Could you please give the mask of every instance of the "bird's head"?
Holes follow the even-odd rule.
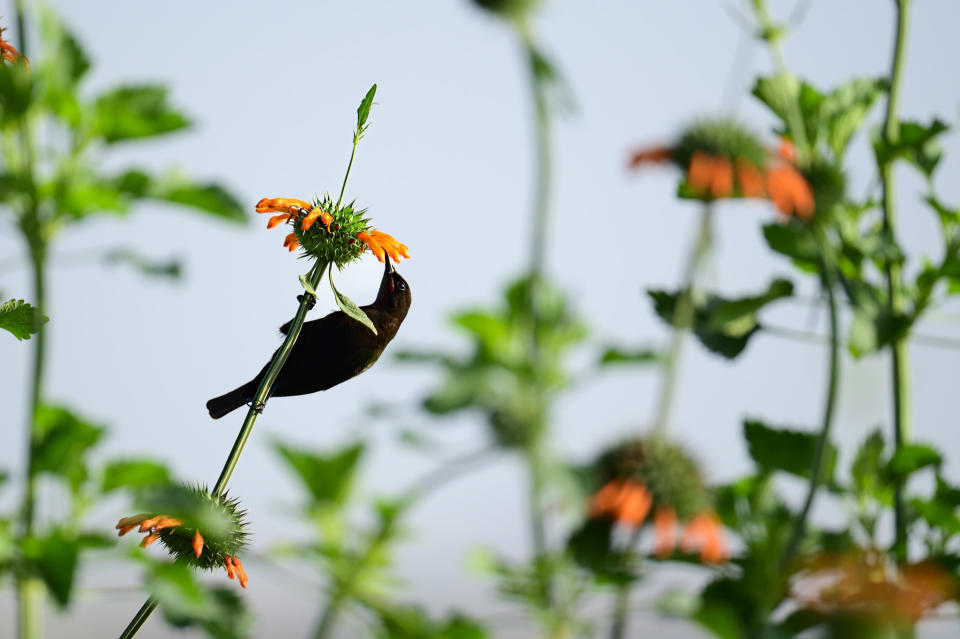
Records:
[[[393,312],[398,312],[403,318],[409,309],[412,299],[409,286],[405,279],[395,270],[389,255],[384,254],[385,267],[377,297],[374,303],[378,307],[387,309]]]

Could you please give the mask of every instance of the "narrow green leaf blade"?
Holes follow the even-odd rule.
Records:
[[[357,110],[357,127],[359,132],[364,126],[368,118],[377,88],[377,84],[373,84],[366,94]]]
[[[332,279],[332,268],[330,268],[329,277],[330,284],[339,308],[347,315],[366,326],[376,335],[377,331],[373,323],[363,310],[354,302],[349,298],[337,290]]]
[[[36,308],[22,300],[11,299],[0,305],[0,328],[8,331],[21,341],[29,338],[31,334],[36,334],[44,323],[48,322],[49,318],[40,314]]]
[[[188,119],[169,104],[167,100],[167,88],[157,85],[143,85],[141,86],[121,86],[110,90],[99,96],[93,105],[94,117],[93,132],[108,143],[112,143],[166,134],[186,128],[189,124]]]

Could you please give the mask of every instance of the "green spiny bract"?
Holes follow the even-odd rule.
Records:
[[[198,485],[183,486],[158,494],[163,513],[183,521],[182,525],[161,529],[159,533],[159,540],[175,558],[197,568],[212,569],[224,567],[225,557],[236,557],[242,553],[248,544],[249,535],[247,531],[246,510],[241,510],[239,500],[225,495],[215,496],[210,494],[206,486]],[[198,558],[193,548],[194,536],[198,529],[204,541],[203,550]]]
[[[687,520],[707,508],[710,500],[709,493],[697,463],[682,447],[660,437],[651,436],[628,439],[601,453],[594,465],[598,481],[597,489],[608,482],[615,480],[631,480],[641,484],[653,495],[653,509],[663,506],[673,508],[681,521]]]
[[[733,120],[702,120],[689,127],[674,146],[672,158],[684,171],[689,167],[693,154],[699,151],[714,156],[722,156],[732,161],[745,160],[761,170],[769,164],[769,153],[759,139],[749,130]]]
[[[315,199],[315,206],[321,210],[327,212],[333,218],[328,228],[318,219],[307,231],[303,230],[300,221],[294,222],[294,231],[304,252],[323,263],[334,264],[340,269],[359,258],[367,246],[357,236],[360,232],[370,232],[370,220],[364,217],[366,209],[356,210],[353,202],[337,207],[328,194],[321,199]]]

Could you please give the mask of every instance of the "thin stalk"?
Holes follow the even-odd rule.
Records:
[[[892,61],[889,96],[883,129],[885,141],[893,143],[900,139],[899,108],[902,86],[903,67],[907,36],[909,0],[896,0],[897,15],[896,38]],[[895,448],[899,449],[910,437],[909,380],[909,369],[906,336],[901,336],[891,344],[892,366],[894,441]],[[889,238],[895,241],[896,230],[894,168],[889,160],[880,167],[882,194],[883,226]],[[907,559],[907,524],[904,508],[902,482],[896,484],[894,505],[895,525],[894,555],[902,562]],[[899,315],[905,311],[905,301],[900,264],[890,260],[885,267],[888,289],[889,307],[892,314]]]
[[[696,237],[688,255],[685,269],[672,320],[673,329],[669,346],[664,358],[661,387],[652,424],[652,433],[656,436],[661,436],[667,428],[671,416],[679,373],[679,365],[686,337],[692,325],[695,313],[694,289],[698,275],[705,259],[709,253],[712,235],[712,204],[708,202],[704,204],[699,217]]]
[[[626,637],[627,617],[630,610],[630,595],[631,589],[628,584],[623,586],[618,587],[614,603],[613,620],[610,635],[611,639],[623,639]],[[628,551],[631,557],[635,556],[635,549],[640,538],[641,528],[637,527],[633,532],[628,543]]]
[[[320,620],[313,635],[313,639],[327,639],[332,632],[343,601],[344,595],[339,589],[328,601]]]
[[[348,164],[342,184],[341,189],[335,208],[339,208],[343,197],[354,159],[356,150],[360,139],[360,134],[358,130],[354,135],[353,146]]]
[[[307,314],[312,295],[304,294],[286,337],[273,359],[256,392],[243,424],[216,483],[211,491],[212,495],[221,495],[225,490],[255,423],[261,413],[269,397],[274,383],[296,342]],[[121,634],[119,639],[129,639],[135,635],[157,607],[157,602],[151,597],[143,605]],[[316,263],[310,273],[309,280],[312,287],[317,288],[327,265]]]
[[[830,334],[829,341],[827,394],[824,403],[823,416],[812,465],[807,494],[801,510],[795,522],[791,536],[780,559],[781,568],[785,567],[793,557],[804,534],[808,518],[817,492],[823,482],[823,464],[829,444],[829,436],[833,423],[840,375],[839,356],[840,337],[839,333],[838,306],[835,295],[837,280],[836,266],[828,242],[821,228],[815,228],[814,232],[818,242],[821,255],[821,278],[827,302]]]

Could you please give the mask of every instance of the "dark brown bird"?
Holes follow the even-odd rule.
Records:
[[[288,396],[308,394],[328,389],[362,373],[374,364],[396,334],[410,307],[411,295],[407,282],[393,268],[389,256],[385,255],[385,269],[377,297],[373,303],[362,308],[377,329],[377,334],[340,310],[319,319],[304,323],[300,334],[272,389],[271,396]],[[211,417],[217,419],[252,401],[258,387],[269,366],[269,362],[258,375],[245,384],[221,396],[209,400],[206,405]],[[290,325],[289,321],[280,328],[281,333],[286,334]]]

